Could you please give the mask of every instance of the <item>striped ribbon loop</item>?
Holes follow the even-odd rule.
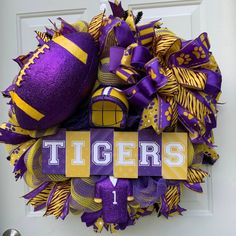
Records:
[[[97,15],[98,16],[93,17],[89,25],[88,31],[92,36],[97,43],[99,40],[100,35],[101,33],[101,29],[103,22],[104,12]]]
[[[178,185],[174,185],[172,186],[168,186],[167,192],[161,197],[161,206],[160,213],[166,217],[167,218],[171,215],[175,213],[182,214],[183,210],[184,211],[186,210],[184,209],[179,206],[180,200],[180,186]]]
[[[138,36],[138,40],[139,44],[140,44],[148,48],[151,48],[153,40],[155,35],[154,26],[159,24],[160,19],[157,19],[159,20],[152,21],[148,23],[142,25],[138,25],[136,28]]]
[[[129,84],[135,84],[138,78],[139,78],[139,74],[133,69],[128,68],[124,68],[120,67],[121,68],[118,68],[115,72],[116,75],[120,77],[119,78],[123,80]]]
[[[200,169],[190,168],[188,168],[187,181],[190,183],[202,183],[204,182],[204,178],[208,176],[208,173],[207,172]]]
[[[43,45],[45,43],[49,42],[51,39],[50,35],[44,32],[36,31],[35,30],[36,36],[37,41],[38,39],[39,45]]]

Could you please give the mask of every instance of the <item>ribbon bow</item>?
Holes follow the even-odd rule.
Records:
[[[134,84],[146,74],[144,65],[153,58],[149,49],[152,44],[154,37],[154,26],[159,24],[159,19],[146,24],[140,26],[136,26],[134,22],[130,20],[130,16],[125,21],[121,19],[110,16],[104,23],[104,25],[101,31],[101,35],[99,39],[100,45],[100,52],[101,58],[110,57],[110,63],[109,68],[110,72],[114,73],[128,84]]]
[[[160,26],[158,20],[147,24],[135,27],[135,31],[124,21],[120,19],[110,17],[110,23],[103,28],[104,33],[100,39],[102,52],[107,37],[113,31],[115,40],[111,46],[110,51],[110,72],[114,73],[128,84],[133,85],[124,91],[124,92],[131,103],[138,107],[142,107],[143,111],[140,125],[140,129],[151,127],[159,134],[168,127],[175,127],[178,121],[189,131],[189,135],[193,143],[201,144],[205,143],[212,147],[213,140],[212,129],[216,127],[216,106],[221,90],[221,74],[217,64],[212,54],[209,50],[210,46],[206,32],[202,34],[194,40],[184,41],[167,29],[154,29],[155,25]]]
[[[153,53],[155,57],[150,60],[143,46],[137,44],[129,54],[129,48],[125,49],[122,58],[118,52],[115,60],[115,53],[112,52],[118,49],[111,48],[111,60],[117,65],[117,61],[121,62],[118,68],[114,70],[115,66],[111,65],[110,69],[115,73],[126,66],[130,67],[138,73],[137,79],[145,75],[142,79],[137,82],[128,78],[127,81],[131,83],[135,83],[132,87],[128,88],[125,92],[130,102],[136,105],[144,108],[140,125],[140,130],[151,126],[158,134],[168,127],[174,127],[179,120],[189,132],[190,137],[193,143],[206,143],[211,147],[213,140],[212,129],[216,127],[216,104],[220,95],[221,81],[221,74],[213,56],[209,50],[210,46],[206,33],[202,34],[194,40],[190,41],[184,41],[180,39],[171,32],[165,29],[157,29],[155,38],[153,44]],[[138,53],[133,50],[142,51],[146,53]],[[131,62],[126,64],[122,61]],[[135,78],[133,73],[131,78]],[[125,61],[125,56],[128,57]]]

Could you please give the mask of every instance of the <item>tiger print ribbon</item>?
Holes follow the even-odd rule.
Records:
[[[179,206],[180,200],[180,186],[179,184],[177,185],[172,185],[168,186],[166,193],[161,196],[161,204],[160,213],[167,218],[171,215],[175,213],[177,213],[181,215],[183,211],[185,211],[187,210]]]
[[[168,184],[167,191],[163,194],[162,195],[160,199],[160,207],[159,212],[167,218],[173,214],[175,213],[182,214],[182,212],[186,210],[185,209],[179,206],[181,193],[181,184],[182,184],[189,189],[196,192],[201,193],[203,192],[201,185],[204,181],[204,178],[208,176],[208,173],[205,171],[191,167],[189,167],[188,170],[187,176],[187,180],[183,181],[169,181]]]
[[[184,186],[188,188],[193,191],[200,193],[204,192],[203,191],[202,188],[200,184],[204,182],[204,178],[208,176],[208,174],[207,172],[200,169],[192,168],[194,167],[189,167],[188,170],[187,176],[187,180],[183,182]]]
[[[38,187],[29,193],[23,196],[24,198],[28,200],[28,204],[32,205],[33,206],[35,211],[41,210],[42,209],[46,207],[46,210],[45,215],[53,215],[57,218],[65,219],[69,212],[70,189],[70,181],[65,181],[61,182],[57,182],[59,183],[51,182],[45,182],[43,183]]]
[[[147,62],[144,67],[147,75],[127,90],[125,92],[130,102],[144,108],[140,125],[140,129],[151,127],[159,134],[165,129],[169,127],[174,127],[179,120],[188,131],[192,142],[198,144],[207,144],[212,147],[213,140],[212,129],[216,127],[216,115],[217,111],[216,106],[221,90],[221,74],[212,54],[209,50],[210,47],[206,32],[202,34],[194,40],[185,42],[180,39],[167,30],[157,29],[153,47],[155,58]],[[165,33],[164,41],[163,38],[163,30]]]

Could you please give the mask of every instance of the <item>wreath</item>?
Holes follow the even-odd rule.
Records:
[[[202,164],[213,165],[219,157],[214,148],[213,130],[216,126],[217,105],[221,91],[221,73],[211,52],[207,33],[203,33],[193,40],[184,40],[168,29],[163,27],[160,19],[139,25],[142,15],[140,11],[135,16],[131,10],[124,10],[119,2],[110,3],[113,15],[107,16],[103,12],[94,17],[90,23],[79,21],[72,25],[60,18],[61,26],[53,25],[52,29],[46,28],[45,32],[36,31],[38,46],[35,51],[20,56],[13,60],[20,66],[20,71],[12,83],[2,94],[10,99],[9,120],[0,126],[0,141],[4,143],[9,153],[8,159],[13,166],[16,180],[23,178],[26,184],[33,190],[24,196],[36,211],[44,209],[46,216],[51,215],[63,219],[71,212],[75,214],[82,214],[81,219],[88,226],[92,226],[96,232],[101,232],[103,228],[112,232],[123,230],[128,226],[134,225],[138,218],[154,213],[167,218],[177,213],[181,215],[184,210],[180,205],[181,188],[185,187],[199,193],[203,191],[201,185],[208,173],[201,169]],[[85,177],[69,177],[64,174],[44,173],[43,168],[44,158],[42,152],[43,140],[59,134],[61,130],[72,131],[88,130],[97,126],[104,130],[114,129],[119,132],[148,130],[158,136],[165,134],[184,132],[187,134],[188,160],[185,179],[171,179],[160,176],[140,176],[136,178],[117,178],[104,174]]]

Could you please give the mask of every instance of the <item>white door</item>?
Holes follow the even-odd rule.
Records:
[[[236,51],[235,47],[236,29],[235,25],[236,19],[236,0],[123,0],[123,7],[129,7],[135,11],[144,11],[143,22],[161,17],[165,25],[184,38],[188,39],[196,36],[203,31],[208,31],[214,54],[221,68],[223,76],[223,94],[220,101],[227,103],[219,108],[218,127],[215,133],[216,141],[221,158],[213,168],[208,168],[211,175],[204,187],[204,193],[198,195],[186,191],[181,205],[189,210],[182,216],[177,216],[169,219],[157,218],[155,214],[140,219],[134,227],[130,227],[120,235],[155,235],[168,236],[172,235],[211,236],[236,236],[236,203],[235,199],[236,193],[236,159],[234,154],[236,105],[236,97],[234,91],[236,87],[236,77],[234,72],[235,62],[233,56]],[[59,16],[70,22],[74,22],[78,19],[89,20],[102,8],[109,5],[105,0],[66,0],[42,0],[38,1],[22,0],[1,0],[0,11],[0,19],[1,25],[0,30],[0,77],[1,81],[0,86],[1,91],[6,88],[18,71],[17,65],[11,59],[34,48],[36,42],[33,30],[49,25],[48,18],[54,20]],[[95,235],[91,228],[87,228],[81,221],[79,216],[68,216],[65,221],[56,220],[52,217],[41,217],[41,213],[34,213],[30,208],[25,206],[25,202],[21,196],[28,191],[22,181],[15,182],[12,170],[5,158],[7,154],[1,145],[0,172],[0,234],[10,228],[15,228],[24,236],[36,236]],[[0,101],[1,113],[1,122],[7,119],[7,107],[2,97]],[[103,231],[102,235],[111,234]]]

